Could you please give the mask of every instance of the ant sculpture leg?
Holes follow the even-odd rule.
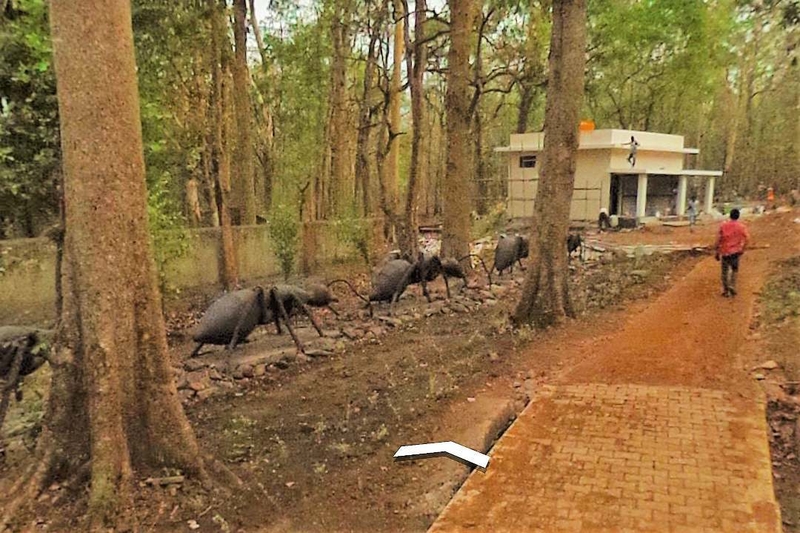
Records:
[[[450,288],[449,290],[448,276],[445,274],[443,274],[444,283],[445,283],[447,299],[449,300],[451,297]]]
[[[302,302],[296,296],[292,295],[291,297],[295,306],[296,306],[307,316],[318,333],[320,337],[325,337],[318,323],[306,305]]]
[[[257,287],[258,294],[243,311],[240,315],[239,319],[232,335],[231,340],[227,348],[229,350],[233,350],[240,341],[239,337],[241,328],[245,320],[249,315],[257,301],[263,301],[263,289]]]
[[[522,265],[521,260],[522,259],[517,259],[518,264],[519,262],[519,266],[522,272],[526,271],[526,268]],[[512,270],[512,275],[513,273],[513,268]]]
[[[196,357],[200,352],[202,348],[203,348],[205,344],[203,343],[199,343],[192,353],[191,352],[190,358]]]
[[[304,349],[303,345],[295,333],[290,324],[288,313],[287,313],[282,301],[278,297],[277,290],[273,288],[270,294],[270,299],[277,311],[277,315],[279,316],[279,320],[283,320],[290,334],[298,349],[302,353],[304,353]],[[278,319],[276,321],[279,325]]]

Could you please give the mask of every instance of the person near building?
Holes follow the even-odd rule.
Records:
[[[721,276],[723,288],[722,297],[732,297],[736,295],[736,283],[739,267],[740,258],[744,251],[750,239],[749,233],[745,225],[739,221],[740,213],[739,209],[733,208],[730,214],[730,220],[723,222],[720,226],[715,245],[716,254],[715,258],[721,262]]]
[[[629,155],[626,160],[630,163],[632,168],[634,167],[636,162],[637,150],[640,145],[632,135],[631,137],[631,141],[627,143],[624,143],[624,145],[630,145],[630,150]]]
[[[694,232],[694,227],[695,225],[699,207],[697,198],[693,195],[689,201],[688,204],[686,213],[689,221],[690,232]]]

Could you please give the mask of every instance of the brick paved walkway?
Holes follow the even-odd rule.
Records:
[[[431,529],[430,532],[625,531],[673,531],[677,532],[734,531],[770,532],[779,531],[771,481],[770,466],[763,407],[750,403],[750,409],[727,392],[685,388],[629,385],[578,384],[547,388],[536,398],[491,452],[492,460],[486,473],[474,472]]]
[[[492,459],[486,472],[474,471],[431,527],[428,533],[485,532],[694,532],[735,532],[776,533],[781,531],[779,508],[775,500],[763,400],[738,361],[757,293],[775,255],[754,251],[747,254],[738,298],[730,301],[719,297],[718,264],[709,258],[699,263],[687,276],[615,332],[579,348],[582,363],[551,386],[542,389],[490,452]],[[764,242],[774,236],[763,230]]]

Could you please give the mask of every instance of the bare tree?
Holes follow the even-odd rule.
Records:
[[[144,468],[169,467],[206,477],[196,440],[180,403],[169,360],[155,265],[148,230],[144,160],[129,0],[86,0],[78,6],[67,0],[52,0],[50,10],[59,106],[65,190],[65,234],[62,278],[63,300],[51,365],[53,373],[50,396],[37,451],[39,459],[10,492],[4,522],[23,502],[30,501],[46,482],[70,477],[86,466],[90,475],[88,510],[92,530],[115,525],[132,503],[132,480]]]
[[[586,0],[556,0],[553,4],[553,24],[549,62],[549,74],[545,115],[545,132],[542,167],[535,207],[533,231],[531,238],[531,263],[520,300],[515,310],[514,321],[518,324],[531,323],[538,326],[547,326],[559,323],[573,314],[568,285],[568,259],[565,242],[569,226],[569,218],[579,137],[579,117],[583,99],[586,37]]]

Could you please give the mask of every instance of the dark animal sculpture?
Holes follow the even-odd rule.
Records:
[[[570,233],[567,237],[567,248],[569,257],[572,258],[574,252],[579,250],[579,256],[582,262],[585,256],[585,248],[583,239],[580,234],[576,234]]]
[[[398,252],[392,252],[389,256],[387,261],[377,272],[373,278],[373,289],[368,298],[363,296],[346,280],[335,280],[329,283],[328,288],[336,283],[345,283],[355,295],[364,301],[369,309],[371,317],[373,315],[372,302],[391,302],[390,314],[393,314],[394,305],[410,285],[419,283],[422,287],[422,291],[428,302],[432,301],[430,294],[427,289],[427,284],[442,276],[445,282],[447,297],[451,297],[448,278],[456,278],[461,279],[465,282],[461,289],[467,286],[467,277],[459,262],[470,257],[477,257],[480,261],[489,278],[491,286],[491,275],[481,257],[470,254],[458,260],[450,258],[443,261],[436,255],[420,252],[416,261],[412,263],[406,254],[403,258],[397,258]]]
[[[49,348],[47,343],[52,337],[52,331],[25,327],[5,326],[0,328],[0,429],[3,424],[10,400],[11,391],[15,391],[17,401],[22,400],[22,393],[19,387],[24,377],[30,375],[43,365],[49,359]],[[0,442],[0,459],[4,458],[4,450]]]
[[[281,321],[283,322],[300,352],[304,352],[304,348],[289,322],[290,317],[300,312],[307,316],[319,335],[324,336],[319,325],[307,307],[330,307],[331,303],[337,301],[326,287],[319,285],[309,286],[307,290],[291,285],[276,285],[267,290],[261,287],[235,291],[222,296],[209,307],[194,332],[192,338],[198,344],[191,357],[196,356],[205,344],[226,345],[229,350],[244,341],[257,326],[275,322],[277,333],[282,334]]]
[[[521,259],[529,257],[529,242],[527,238],[519,235],[511,237],[503,235],[499,240],[495,252],[495,257],[493,266],[491,272],[497,269],[500,275],[508,268],[512,274],[514,263],[519,263],[520,268],[524,271],[526,269],[522,266]]]

